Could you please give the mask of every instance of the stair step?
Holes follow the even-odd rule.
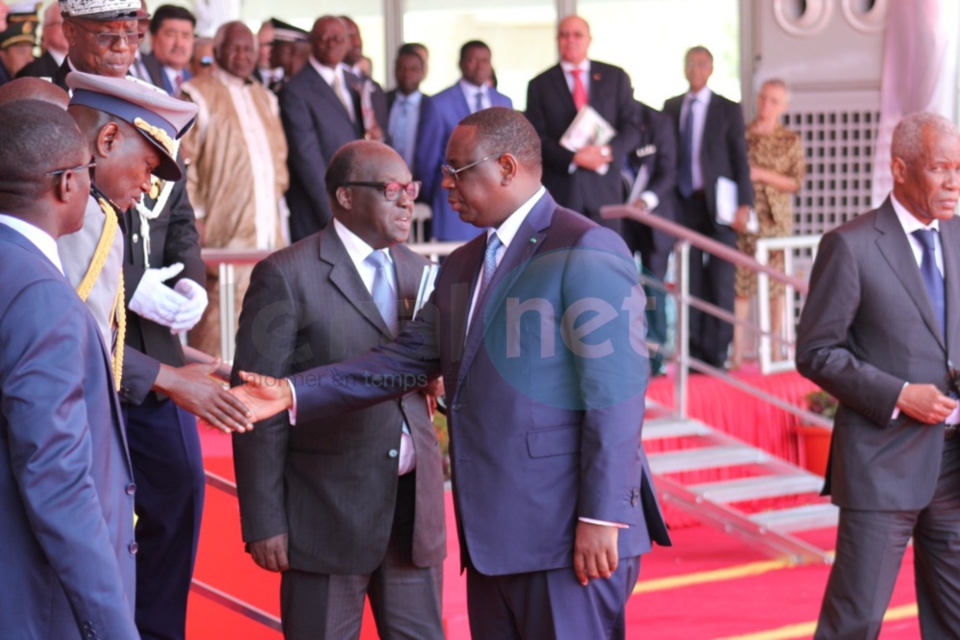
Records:
[[[662,439],[704,435],[712,430],[699,422],[688,420],[658,419],[644,424],[642,432],[642,439],[644,442]]]
[[[749,515],[749,519],[758,524],[780,533],[810,530],[828,527],[837,525],[839,512],[837,507],[829,503],[821,503],[779,510],[773,510]]]
[[[712,502],[727,503],[808,493],[821,491],[823,479],[812,474],[802,473],[788,475],[767,475],[733,480],[712,482],[694,485],[687,487],[692,491]]]
[[[762,450],[743,445],[731,445],[727,446],[706,447],[659,453],[649,453],[648,457],[651,469],[654,474],[658,474],[680,472],[750,464],[761,464],[769,460],[771,456]]]

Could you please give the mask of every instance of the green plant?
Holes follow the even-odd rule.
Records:
[[[837,399],[823,390],[817,390],[807,394],[805,397],[809,410],[826,418],[831,419],[835,417],[838,405]]]

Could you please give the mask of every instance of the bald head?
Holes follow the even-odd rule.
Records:
[[[65,110],[69,101],[69,96],[64,90],[51,82],[31,77],[17,79],[0,86],[0,105],[23,100],[36,100],[54,105]]]

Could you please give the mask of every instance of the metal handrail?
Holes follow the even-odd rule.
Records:
[[[689,356],[688,329],[690,306],[732,323],[746,324],[726,311],[690,295],[689,288],[689,253],[692,246],[719,258],[761,274],[767,278],[780,282],[802,294],[807,294],[809,287],[807,282],[784,273],[734,249],[677,223],[637,208],[625,205],[612,205],[601,208],[600,215],[606,219],[628,218],[677,238],[675,249],[678,288],[673,293],[677,301],[677,345],[676,358],[678,366],[675,378],[674,411],[678,418],[687,418],[688,385],[690,368],[720,379],[765,402],[771,403],[799,417],[808,423],[830,429],[833,422],[802,408],[774,398],[762,390],[736,379],[698,359]]]

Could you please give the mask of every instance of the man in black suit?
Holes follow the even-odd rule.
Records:
[[[644,211],[672,220],[676,219],[677,202],[675,193],[676,179],[676,139],[670,120],[660,112],[637,100],[635,104],[634,122],[640,136],[637,148],[626,155],[623,174],[626,183],[628,203]],[[662,283],[666,275],[669,257],[674,245],[674,237],[627,218],[623,223],[623,235],[628,246],[633,253],[639,252],[645,274]],[[653,375],[663,374],[663,357],[662,348],[667,339],[666,292],[654,286],[646,286],[645,290],[648,299],[647,318],[647,340],[651,347],[651,370]]]
[[[717,181],[729,180],[736,186],[737,210],[734,218],[745,223],[748,211],[753,204],[753,190],[746,150],[745,127],[740,105],[712,92],[706,84],[713,70],[713,56],[705,47],[697,46],[687,51],[685,58],[685,74],[689,84],[687,93],[666,100],[663,110],[672,120],[679,144],[677,186],[680,202],[681,223],[693,230],[736,249],[736,228],[717,222]],[[690,256],[690,294],[733,314],[735,290],[735,265],[691,247]],[[733,336],[733,327],[730,323],[691,308],[689,324],[690,355],[717,369],[725,368],[728,348]]]
[[[431,203],[430,195],[439,184],[441,173],[440,139],[443,133],[441,121],[430,96],[423,94],[419,88],[425,74],[425,62],[414,47],[403,45],[398,52],[395,68],[397,88],[386,93],[389,112],[388,131],[392,146],[402,157],[412,172],[414,179],[422,183],[418,202]]]
[[[244,538],[255,563],[268,570],[282,571],[281,606],[285,638],[358,638],[366,594],[369,598],[381,638],[443,639],[440,599],[445,542],[442,469],[439,446],[423,394],[416,392],[321,421],[298,420],[292,429],[286,413],[259,423],[255,430],[232,440]],[[334,216],[332,224],[310,237],[267,258],[255,267],[241,314],[234,371],[256,370],[281,378],[359,354],[390,339],[411,318],[426,260],[405,248],[417,184],[396,151],[377,143],[355,140],[334,154],[325,178]]]
[[[365,137],[360,95],[351,87],[350,74],[342,65],[348,46],[345,25],[341,19],[328,15],[317,19],[311,31],[310,38],[312,54],[307,65],[287,82],[279,94],[281,117],[288,144],[288,163],[291,183],[286,197],[290,212],[290,239],[295,242],[325,227],[331,218],[329,201],[319,176],[325,175],[328,163],[337,149],[347,143]]]
[[[179,95],[181,85],[192,77],[189,65],[193,50],[196,19],[192,12],[183,7],[166,4],[157,8],[150,20],[149,29],[151,36],[151,52],[141,56],[141,61],[149,75],[149,81],[171,95]]]
[[[557,37],[560,62],[529,82],[526,115],[541,137],[543,160],[543,184],[560,205],[576,210],[599,222],[600,206],[623,203],[621,172],[623,158],[637,147],[640,138],[633,119],[634,103],[630,78],[621,68],[588,59],[587,54],[591,39],[588,22],[574,15],[562,20],[558,26]],[[617,131],[611,140],[598,144],[587,144],[575,152],[560,145],[561,138],[579,111],[589,105]],[[619,221],[602,220],[602,224],[619,230]]]
[[[58,2],[51,2],[44,12],[42,27],[41,46],[43,52],[41,56],[21,69],[16,77],[52,77],[63,61],[69,48],[62,29],[63,20],[60,14]]]
[[[813,269],[809,294],[798,325],[797,369],[839,400],[824,491],[840,509],[836,554],[817,625],[816,638],[877,638],[906,547],[912,537],[920,631],[925,639],[960,637],[960,544],[960,412],[957,401],[960,354],[960,221],[954,216],[960,195],[960,134],[951,120],[929,113],[915,113],[903,119],[894,130],[891,146],[892,195],[879,207],[823,236]]]
[[[339,17],[345,24],[348,47],[343,61],[351,75],[346,76],[347,80],[362,99],[365,139],[390,143],[385,127],[388,111],[388,106],[384,92],[380,84],[373,80],[363,68],[361,64],[364,58],[362,38],[357,24],[349,17],[344,15]]]

